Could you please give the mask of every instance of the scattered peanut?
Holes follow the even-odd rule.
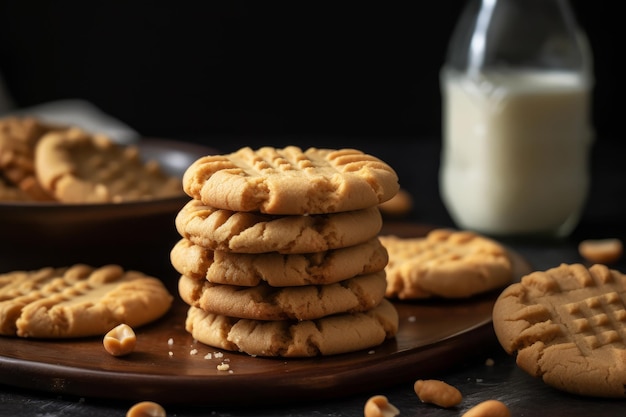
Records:
[[[166,412],[164,408],[159,404],[155,402],[149,401],[144,401],[135,404],[126,412],[126,417],[166,417]]]
[[[111,330],[104,336],[103,343],[105,350],[110,354],[114,356],[121,356],[129,354],[134,351],[136,343],[136,336],[132,328],[125,324],[120,324]]]
[[[503,403],[497,400],[487,400],[473,407],[465,413],[464,413],[462,417],[511,417],[511,413],[507,406]]]
[[[400,413],[396,407],[389,403],[387,397],[380,395],[376,395],[370,398],[369,398],[365,405],[364,410],[364,417],[394,417],[399,415]]]
[[[434,404],[444,408],[452,407],[462,402],[462,394],[458,389],[442,381],[436,380],[417,380],[414,384],[414,391],[422,402]]]
[[[584,240],[579,243],[578,249],[581,256],[590,262],[594,263],[607,264],[614,263],[622,256],[623,250],[623,245],[620,239],[614,238],[608,238],[606,239],[592,239]]]

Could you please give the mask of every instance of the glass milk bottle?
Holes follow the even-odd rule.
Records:
[[[443,201],[457,226],[494,236],[567,236],[578,223],[585,203],[589,185],[589,160],[592,137],[591,117],[592,63],[585,36],[578,26],[567,0],[469,0],[450,41],[447,58],[441,72],[443,138],[440,171],[440,190]]]

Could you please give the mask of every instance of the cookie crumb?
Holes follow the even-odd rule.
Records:
[[[171,346],[175,343],[174,342],[173,338],[169,338],[167,342],[168,345]]]
[[[171,351],[169,351],[168,354],[171,358],[173,356],[173,352]]]
[[[195,355],[199,352],[198,351],[197,349],[193,349],[191,350],[190,351],[190,355]]]
[[[204,356],[204,360],[205,359],[209,360],[212,359],[212,355],[213,357],[212,353],[208,353]]]
[[[217,365],[217,370],[222,371],[226,371],[230,369],[230,368],[229,364],[223,362]]]

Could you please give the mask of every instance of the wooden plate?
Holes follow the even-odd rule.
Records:
[[[162,403],[209,404],[214,406],[240,403],[243,399],[257,403],[283,403],[292,401],[331,398],[416,380],[457,365],[468,358],[497,343],[491,323],[491,311],[499,290],[470,300],[443,301],[395,302],[400,318],[398,337],[370,350],[328,357],[297,359],[252,357],[246,354],[218,350],[196,342],[183,330],[187,307],[179,299],[168,314],[157,322],[136,330],[138,339],[135,351],[127,357],[112,357],[104,351],[101,337],[78,340],[34,340],[0,337],[0,383],[43,391],[87,397],[158,401]],[[410,236],[424,235],[430,227],[407,224],[388,224],[383,231]],[[531,271],[531,267],[519,254],[512,252],[515,275],[519,278]],[[171,272],[170,287],[174,286],[178,276]],[[222,363],[229,364],[229,370],[218,370],[217,366]]]

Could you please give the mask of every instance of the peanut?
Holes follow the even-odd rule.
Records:
[[[166,417],[166,412],[164,408],[159,404],[155,402],[149,401],[144,401],[135,404],[126,412],[126,417]]]
[[[132,328],[125,324],[120,324],[111,330],[104,336],[103,345],[106,351],[113,356],[121,356],[129,354],[134,351],[136,343],[136,336]]]
[[[442,381],[436,380],[417,380],[414,384],[414,391],[422,402],[434,404],[444,408],[452,407],[462,402],[462,395],[458,389]]]
[[[594,263],[607,264],[616,262],[622,256],[623,250],[623,245],[620,239],[614,238],[608,238],[606,239],[592,239],[584,240],[579,243],[578,249],[581,256],[590,262]]]
[[[369,398],[365,405],[364,410],[364,417],[394,417],[400,414],[399,410],[396,407],[389,403],[387,397],[380,395],[376,395],[370,398]]]
[[[462,417],[511,417],[511,413],[507,406],[503,403],[497,400],[488,400],[478,404],[472,408],[462,415]]]

